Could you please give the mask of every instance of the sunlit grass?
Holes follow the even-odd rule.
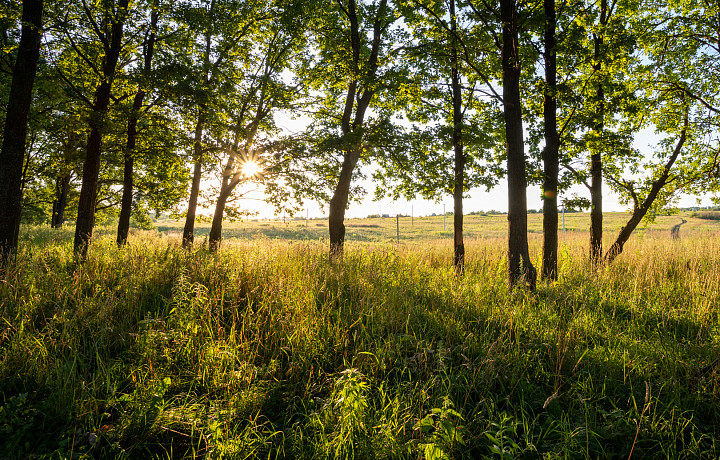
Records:
[[[354,232],[341,265],[328,262],[324,223],[317,237],[302,237],[318,222],[238,223],[230,228],[258,230],[241,239],[226,238],[217,255],[200,248],[190,253],[180,250],[178,238],[134,230],[128,248],[117,249],[111,229],[100,230],[85,265],[73,263],[70,230],[23,229],[24,248],[0,285],[0,457],[43,456],[260,458],[427,458],[442,454],[454,458],[612,458],[638,458],[719,457],[717,359],[720,355],[720,245],[715,223],[688,219],[679,240],[670,240],[670,229],[680,218],[667,216],[632,238],[624,253],[613,265],[593,271],[586,262],[587,243],[580,215],[561,241],[559,282],[539,285],[537,293],[506,291],[504,216],[468,218],[467,271],[460,279],[451,267],[451,242],[442,231],[442,218],[415,219],[417,236],[392,243],[392,222],[348,221],[348,233]],[[539,262],[540,233],[531,233],[531,256]],[[621,225],[621,217],[609,216],[607,226]],[[540,216],[530,216],[530,230],[538,226]]]

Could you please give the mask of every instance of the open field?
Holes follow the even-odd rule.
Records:
[[[397,218],[346,219],[346,240],[350,242],[371,243],[395,243],[399,232],[401,243],[424,243],[429,240],[446,241],[452,245],[453,229],[453,216],[447,215],[443,230],[443,217],[400,217],[398,222]],[[252,220],[224,224],[223,237],[229,239],[235,238],[244,239],[262,238],[312,241],[327,240],[328,224],[326,219],[298,220],[288,220],[284,222],[280,220]],[[681,236],[698,235],[720,231],[720,221],[700,219],[686,214],[679,216],[658,216],[655,222],[646,227],[640,226],[632,238],[645,235],[661,238],[670,236],[671,228],[685,220],[689,221],[681,226]],[[507,234],[507,215],[464,216],[464,234],[468,243],[472,244],[474,240],[505,238]],[[574,234],[587,232],[589,227],[589,213],[566,213],[565,218],[565,236],[572,239]],[[625,213],[607,213],[604,220],[606,245],[610,244],[630,216]],[[162,220],[157,223],[157,230],[171,238],[180,239],[184,222],[168,220]],[[542,214],[528,214],[528,233],[531,241],[542,240]],[[201,243],[209,233],[209,223],[197,223],[196,228],[196,241]],[[562,215],[559,224],[562,239]]]
[[[586,264],[588,215],[566,214],[566,239],[561,239],[560,280],[553,285],[539,284],[537,292],[507,291],[504,254],[506,216],[466,216],[467,270],[461,278],[451,268],[451,216],[443,233],[442,218],[401,218],[401,245],[395,244],[396,219],[348,221],[347,253],[341,265],[327,261],[326,221],[280,223],[248,222],[227,225],[222,249],[216,255],[199,248],[189,253],[178,248],[180,223],[158,222],[159,231],[132,231],[128,248],[117,250],[112,229],[102,227],[85,264],[76,265],[72,257],[72,229],[23,228],[23,249],[0,283],[0,457],[19,458],[540,458],[719,458],[720,446],[720,222],[686,217],[677,240],[670,239],[670,230],[682,217],[665,217],[633,236],[618,261],[594,271]],[[539,261],[541,215],[530,215],[531,253]],[[617,234],[625,216],[613,213],[606,216],[606,245]],[[196,241],[200,247],[208,228],[201,226]]]

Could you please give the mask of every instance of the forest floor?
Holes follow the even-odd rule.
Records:
[[[566,233],[560,237],[559,281],[539,284],[536,292],[506,289],[506,216],[466,216],[466,275],[458,277],[452,267],[452,215],[442,229],[442,218],[400,218],[400,242],[395,218],[348,220],[346,255],[340,264],[327,260],[326,221],[244,222],[226,225],[222,247],[216,255],[205,250],[206,225],[199,225],[194,251],[179,248],[180,222],[161,221],[154,230],[133,230],[127,247],[117,249],[112,227],[99,228],[86,261],[78,265],[72,257],[72,229],[22,228],[22,251],[0,277],[0,458],[457,458],[719,458],[720,452],[720,222],[685,215],[664,217],[633,235],[623,254],[613,264],[594,269],[587,264],[588,214],[566,214]],[[529,215],[531,257],[539,265],[542,218]],[[628,216],[618,212],[604,217],[608,246]],[[670,231],[684,219],[677,240]]]

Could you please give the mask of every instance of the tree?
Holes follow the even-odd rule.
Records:
[[[304,16],[297,4],[285,3],[282,14],[271,21],[264,22],[252,35],[252,50],[244,53],[245,61],[238,63],[238,67],[248,70],[235,85],[228,117],[234,126],[229,130],[234,138],[231,148],[227,149],[228,155],[222,175],[222,180],[216,203],[209,236],[209,247],[211,251],[217,250],[221,242],[223,217],[228,203],[236,187],[250,176],[257,179],[267,174],[262,171],[264,160],[261,149],[256,144],[256,139],[259,133],[273,134],[277,132],[272,115],[275,109],[289,108],[295,98],[296,88],[292,87],[284,81],[283,73],[292,62],[293,56],[302,49],[304,43],[301,39],[303,31],[300,23]],[[261,169],[258,171],[249,171],[248,166]]]
[[[567,85],[573,88],[576,110],[568,134],[562,141],[567,147],[573,159],[582,159],[587,163],[576,168],[569,162],[563,164],[574,173],[576,181],[585,185],[589,189],[590,225],[589,259],[595,266],[603,260],[603,179],[606,161],[611,164],[622,161],[623,157],[632,155],[631,141],[641,121],[637,115],[632,87],[629,83],[636,57],[633,50],[635,38],[640,31],[633,28],[633,16],[637,14],[638,4],[633,0],[618,0],[610,2],[602,0],[584,9],[582,15],[577,15],[576,22],[586,35],[576,45],[567,47],[575,54],[576,69],[575,75],[569,75]]]
[[[586,104],[586,99],[580,95],[578,89],[584,87],[576,82],[582,81],[578,68],[582,68],[588,58],[584,48],[584,40],[587,33],[581,18],[585,17],[585,5],[575,1],[560,3],[548,0],[543,2],[543,14],[538,14],[532,23],[537,25],[531,28],[533,38],[537,37],[538,43],[531,46],[540,50],[544,65],[537,65],[537,72],[525,80],[529,93],[525,99],[529,152],[531,180],[541,185],[543,204],[543,242],[541,276],[547,280],[557,279],[558,229],[558,195],[573,184],[586,179],[571,163],[579,153],[579,149],[572,147],[580,143],[573,138],[579,132],[584,130],[583,119],[578,115]],[[572,202],[572,199],[565,198],[565,203]],[[557,8],[562,8],[560,15]]]
[[[591,202],[590,251],[590,258],[593,263],[598,263],[602,255],[602,221],[603,217],[602,196],[602,151],[596,149],[591,153],[590,170],[591,181],[590,186]],[[602,75],[604,38],[605,30],[608,24],[609,16],[607,0],[601,0],[598,26],[598,30],[593,33],[593,40],[594,50],[592,70],[598,75]],[[600,139],[605,128],[605,96],[603,83],[601,79],[597,79],[595,99],[595,119],[591,128]]]
[[[463,99],[458,53],[458,39],[456,38],[458,33],[456,8],[454,0],[450,0],[449,6],[450,20],[450,70],[452,94],[452,140],[454,155],[454,177],[453,192],[454,212],[453,217],[454,239],[454,265],[458,273],[463,274],[465,263],[465,249],[463,237],[463,196],[465,192],[465,174],[466,156],[464,151],[463,134],[463,111],[462,107]]]
[[[90,107],[89,131],[82,175],[82,184],[79,200],[74,242],[74,252],[83,259],[86,257],[94,226],[102,146],[102,131],[110,102],[113,83],[116,76],[118,62],[123,48],[123,30],[128,13],[129,0],[104,1],[99,12],[100,18],[98,22],[93,11],[84,4],[84,17],[96,35],[101,47],[102,64],[96,68],[97,63],[75,43],[69,31],[65,31],[71,46],[86,63],[95,69],[99,80],[95,88],[93,101],[87,100]]]
[[[359,163],[368,159],[374,148],[367,140],[373,130],[387,125],[384,121],[388,118],[378,100],[382,93],[392,87],[394,79],[392,44],[393,38],[390,28],[396,19],[392,6],[385,0],[371,4],[349,0],[324,3],[319,9],[318,22],[315,28],[315,38],[318,55],[315,63],[302,75],[310,88],[323,93],[324,99],[317,101],[313,109],[315,122],[307,137],[315,137],[316,141],[310,141],[324,153],[338,154],[341,164],[321,165],[325,177],[331,176],[329,182],[333,183],[333,191],[329,206],[330,256],[335,259],[342,257],[345,238],[344,216],[352,194],[352,181]],[[377,112],[377,119],[370,114],[371,105]]]
[[[672,180],[670,177],[673,166],[680,155],[687,140],[688,128],[688,117],[686,113],[684,117],[684,123],[676,144],[663,167],[659,169],[659,175],[646,182],[649,187],[644,198],[641,199],[633,181],[617,181],[618,188],[622,188],[633,198],[633,209],[631,217],[626,224],[620,231],[615,241],[608,250],[605,256],[606,262],[612,262],[623,250],[624,246],[637,226],[643,219],[654,204],[663,188]]]
[[[720,91],[709,81],[714,81],[720,61],[720,25],[717,5],[707,4],[701,7],[691,3],[679,2],[662,8],[656,8],[636,18],[634,28],[643,32],[638,37],[638,64],[632,70],[635,93],[642,111],[642,127],[654,127],[657,134],[662,136],[654,153],[643,155],[637,152],[605,166],[605,174],[614,190],[620,194],[623,201],[631,206],[632,214],[604,256],[604,261],[611,262],[619,256],[632,233],[642,220],[652,220],[658,211],[671,205],[679,192],[695,193],[718,189],[720,176],[720,147],[716,136],[720,125]]]
[[[137,127],[140,114],[147,91],[145,86],[150,76],[152,60],[154,52],[156,39],[156,32],[159,14],[156,8],[150,12],[150,20],[147,33],[147,37],[143,44],[143,63],[141,71],[141,81],[134,97],[131,112],[127,124],[127,140],[124,153],[123,190],[116,242],[120,246],[124,245],[127,241],[133,198],[133,184],[135,153],[137,138]]]
[[[378,159],[381,168],[373,174],[379,185],[375,195],[388,194],[396,199],[403,195],[410,200],[419,194],[427,199],[437,199],[445,194],[453,195],[454,265],[458,273],[464,273],[465,250],[463,238],[463,196],[470,188],[480,185],[491,186],[500,172],[492,163],[489,154],[497,111],[491,96],[477,88],[477,79],[462,58],[466,26],[454,0],[439,2],[412,0],[402,4],[402,14],[412,34],[403,57],[412,72],[403,80],[398,97],[406,107],[406,116],[410,122],[424,125],[405,134],[397,146]]]
[[[4,261],[17,250],[22,204],[22,196],[21,187],[28,119],[32,98],[32,93],[40,52],[41,29],[44,5],[42,0],[24,0],[23,4],[21,37],[13,72],[12,83],[8,101],[0,161],[4,165],[0,170],[0,209],[6,210],[4,218],[0,220],[0,258]]]
[[[194,240],[194,230],[200,186],[208,149],[203,138],[208,123],[212,123],[215,115],[214,109],[226,91],[230,91],[234,81],[231,77],[234,71],[233,66],[238,50],[245,49],[243,44],[254,25],[266,18],[262,15],[256,17],[253,13],[254,3],[249,1],[235,0],[212,0],[208,2],[186,2],[179,8],[181,19],[188,27],[190,34],[187,46],[190,50],[190,62],[183,62],[179,58],[179,65],[183,67],[182,72],[193,82],[189,91],[195,119],[193,134],[193,173],[182,242],[184,248],[190,248]],[[189,53],[186,48],[176,52],[185,55]]]
[[[34,149],[36,154],[27,165],[23,186],[25,198],[23,204],[24,210],[37,209],[37,204],[44,202],[52,206],[48,209],[42,209],[43,220],[49,217],[51,228],[61,228],[67,218],[67,212],[70,202],[74,209],[77,198],[74,181],[78,176],[78,172],[82,166],[81,158],[84,145],[80,129],[82,122],[77,113],[72,113],[73,105],[67,101],[53,100],[52,90],[57,97],[57,91],[48,87],[58,84],[57,79],[40,78],[39,85],[35,82],[38,90],[38,100],[43,99],[50,102],[50,107],[42,117],[36,115],[30,126],[35,131],[34,135],[38,138],[37,145]],[[46,77],[50,77],[55,70],[49,68]]]
[[[560,138],[557,125],[557,53],[556,36],[557,22],[555,0],[544,0],[544,41],[545,79],[543,108],[544,130],[545,145],[542,152],[543,166],[543,255],[541,273],[543,279],[556,280],[558,275],[557,263],[558,241],[558,212],[557,205],[558,187]]]
[[[515,0],[500,0],[500,16],[502,23],[502,49],[501,53],[504,114],[506,142],[508,189],[508,210],[509,232],[508,255],[508,273],[509,283],[512,288],[521,281],[527,283],[530,288],[534,290],[537,276],[529,256],[527,233],[527,209],[524,142],[523,137],[522,106],[520,91],[521,63],[519,52],[518,27],[518,6]]]

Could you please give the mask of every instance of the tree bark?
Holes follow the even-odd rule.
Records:
[[[558,245],[558,211],[557,206],[559,163],[559,137],[557,127],[557,77],[556,54],[556,19],[555,0],[544,0],[545,20],[544,42],[546,87],[544,97],[544,128],[545,146],[542,153],[544,170],[543,195],[543,256],[541,274],[543,279],[556,280],[558,275],[557,263]]]
[[[605,256],[606,263],[611,263],[622,253],[624,246],[637,226],[642,220],[654,202],[662,188],[666,185],[669,175],[671,169],[677,159],[686,139],[688,120],[686,114],[685,124],[672,155],[668,159],[659,178],[653,184],[648,194],[642,203],[635,203],[633,213],[625,226],[621,230],[616,239]]]
[[[590,189],[591,197],[590,256],[591,262],[595,265],[602,261],[603,244],[602,240],[603,232],[603,213],[602,178],[602,151],[598,151],[601,146],[596,146],[595,150],[591,155],[591,163],[590,167],[591,179]],[[599,82],[597,87],[595,99],[596,105],[595,123],[593,127],[598,139],[602,139],[604,128],[605,107],[603,83]],[[593,70],[599,79],[602,69],[604,30],[601,30],[599,34],[595,34],[593,38],[594,44],[594,61]],[[601,0],[600,25],[603,29],[607,22],[607,0]]]
[[[26,154],[26,141],[28,120],[32,99],[32,91],[40,53],[43,0],[23,0],[21,37],[14,69],[7,108],[0,161],[0,207],[3,211],[3,216],[0,220],[0,263],[4,264],[17,250],[22,207],[22,183],[23,167]]]
[[[128,124],[128,129],[126,149],[124,153],[123,188],[123,192],[121,202],[121,208],[119,217],[116,242],[120,248],[126,244],[129,230],[129,226],[132,208],[133,191],[134,181],[133,183],[134,157],[132,152],[135,147],[136,127],[137,119],[131,119]],[[136,93],[136,101],[138,95]]]
[[[220,246],[222,238],[222,223],[227,200],[230,196],[235,188],[240,182],[240,177],[233,177],[233,171],[235,164],[235,153],[238,149],[240,137],[239,130],[236,134],[234,143],[232,147],[232,152],[225,166],[223,173],[223,178],[220,191],[214,213],[209,236],[209,250],[214,253]]]
[[[376,91],[366,88],[360,94],[356,94],[359,85],[358,80],[354,78],[349,84],[343,115],[341,121],[341,129],[346,139],[351,139],[352,145],[348,146],[343,156],[343,160],[337,184],[329,205],[329,215],[330,259],[339,260],[343,255],[345,235],[344,217],[349,200],[349,194],[353,172],[360,158],[362,150],[362,129],[366,112]],[[381,0],[376,10],[376,16],[373,26],[373,37],[367,64],[366,78],[369,82],[375,80],[376,76],[382,34],[385,28],[381,25],[387,4],[387,0]],[[346,12],[351,28],[350,32],[353,60],[353,68],[358,75],[360,71],[359,65],[361,54],[360,25],[358,21],[355,0],[349,0]],[[355,108],[355,114],[353,119],[353,108]]]
[[[227,200],[232,191],[227,185],[222,188],[217,201],[214,213],[209,236],[209,250],[212,252],[216,252],[220,246],[222,238],[222,223]]]
[[[141,87],[135,95],[127,129],[127,140],[124,155],[123,190],[120,213],[117,232],[117,244],[121,247],[126,244],[129,230],[129,226],[132,209],[134,179],[134,162],[137,133],[137,126],[142,106],[146,93]],[[154,10],[151,14],[151,28],[145,51],[143,73],[145,77],[149,76],[154,49],[156,33],[155,32],[159,15]]]
[[[64,216],[69,192],[69,188],[71,177],[71,173],[68,173],[57,179],[56,194],[56,198],[53,203],[53,213],[51,219],[51,228],[61,228],[65,220]]]
[[[103,79],[97,88],[89,122],[90,132],[87,144],[85,161],[83,167],[83,176],[79,202],[74,241],[74,253],[82,259],[86,258],[89,245],[94,225],[101,152],[102,137],[101,132],[110,100],[112,86],[122,46],[124,19],[127,14],[128,0],[119,0],[117,6],[117,14],[108,16],[114,18],[111,28],[110,40],[104,43],[105,53],[102,66],[103,74]]]
[[[360,146],[344,155],[344,159],[341,168],[339,180],[329,206],[329,225],[330,247],[330,255],[332,259],[339,259],[343,256],[345,233],[344,218],[349,198],[349,193],[353,171],[360,157]]]
[[[200,184],[202,177],[202,168],[203,156],[202,139],[204,127],[206,119],[206,105],[203,101],[198,104],[198,117],[195,129],[194,136],[193,156],[194,164],[193,175],[185,223],[183,231],[182,246],[185,249],[190,249],[194,241],[194,229],[199,191]],[[205,49],[203,57],[203,66],[202,83],[206,88],[212,80],[211,72],[210,55],[212,48],[212,33],[206,30],[205,37]],[[212,15],[214,11],[215,0],[212,0],[208,14]]]
[[[193,176],[185,224],[183,232],[182,247],[189,250],[192,246],[194,241],[194,228],[200,184],[202,177],[202,162],[203,158],[202,145],[202,136],[204,128],[205,118],[204,107],[201,106],[196,125],[194,136],[194,151],[193,155],[194,161],[194,167]]]
[[[237,185],[240,183],[240,179],[234,179],[224,184],[218,197],[211,226],[209,237],[209,250],[212,252],[216,252],[220,246],[222,238],[222,223],[225,209],[228,199]]]
[[[456,26],[455,0],[450,0],[451,35],[451,77],[453,112],[453,122],[452,141],[454,152],[454,188],[453,192],[454,210],[454,266],[458,274],[463,274],[465,265],[465,250],[463,236],[463,196],[465,185],[465,166],[466,160],[463,149],[462,125],[463,121],[462,104],[462,92],[458,64],[458,57],[456,41],[457,24]]]
[[[503,26],[502,35],[502,76],[507,159],[509,240],[508,247],[508,277],[510,289],[522,282],[526,283],[531,290],[535,288],[537,274],[529,256],[527,233],[527,209],[525,163],[520,88],[521,67],[518,52],[518,38],[517,5],[515,0],[500,0],[500,7]]]

